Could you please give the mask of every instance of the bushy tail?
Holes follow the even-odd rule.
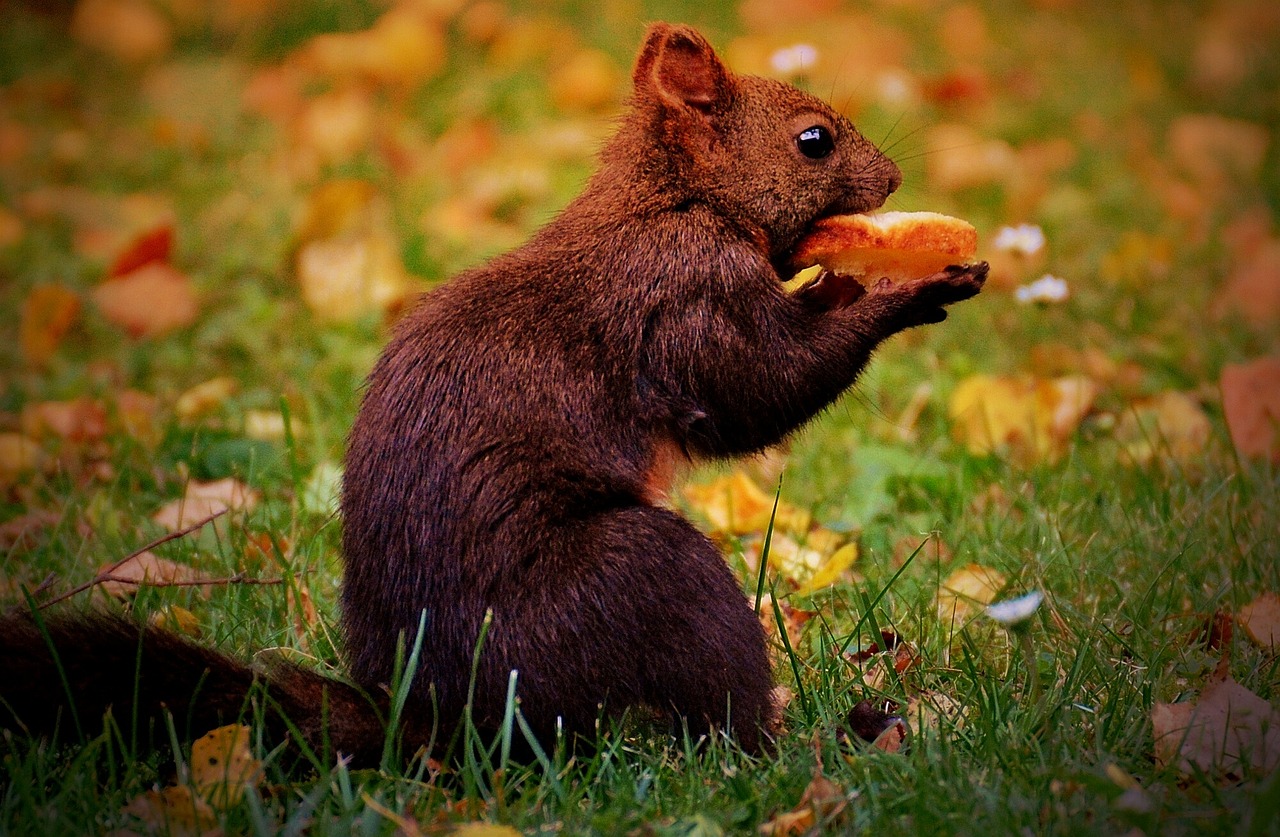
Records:
[[[303,753],[331,762],[339,753],[359,766],[377,766],[384,750],[387,701],[385,695],[368,695],[356,687],[283,661],[260,668],[203,646],[180,635],[106,614],[47,615],[40,621],[25,614],[0,618],[0,728],[74,741],[101,732],[107,711],[129,741],[161,743],[169,740],[164,713],[168,712],[180,737],[196,737],[223,724],[261,717],[273,742],[289,741]],[[419,736],[405,729],[406,745]]]

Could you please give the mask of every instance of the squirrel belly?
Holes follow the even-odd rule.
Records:
[[[705,535],[660,502],[682,461],[750,454],[779,441],[838,398],[854,381],[878,344],[900,330],[944,319],[944,307],[980,292],[986,265],[959,268],[852,296],[783,291],[780,274],[797,242],[820,218],[878,208],[902,180],[899,171],[841,115],[819,100],[781,82],[730,73],[703,37],[687,27],[658,24],[650,27],[634,68],[632,105],[584,192],[525,245],[430,292],[402,320],[372,371],[348,441],[342,497],[344,563],[341,614],[350,686],[293,667],[262,672],[185,640],[118,621],[61,617],[50,622],[59,657],[71,659],[77,690],[107,676],[89,658],[133,661],[142,646],[141,713],[178,708],[201,724],[239,709],[264,687],[305,737],[369,759],[381,752],[385,703],[398,655],[417,645],[420,657],[404,711],[406,743],[424,743],[435,729],[445,740],[467,711],[481,729],[497,729],[504,716],[509,679],[515,671],[520,712],[544,748],[560,733],[592,739],[599,719],[644,705],[696,736],[723,729],[749,752],[763,748],[773,717],[769,658],[763,629],[720,553]],[[0,622],[0,669],[30,670],[47,701],[63,694],[42,636],[22,617]],[[129,714],[134,667],[131,661],[80,715]],[[26,729],[43,734],[58,720],[8,679],[0,691]],[[149,676],[172,659],[174,676]]]

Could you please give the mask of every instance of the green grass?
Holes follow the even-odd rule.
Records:
[[[793,442],[782,499],[811,510],[822,524],[859,532],[858,580],[794,604],[819,612],[791,653],[778,647],[774,675],[798,691],[775,755],[750,760],[718,740],[696,753],[634,718],[604,738],[596,756],[571,760],[560,750],[531,766],[495,763],[476,748],[445,774],[415,758],[363,773],[324,763],[287,769],[267,751],[267,782],[222,817],[226,833],[393,834],[382,808],[418,821],[426,834],[472,819],[496,820],[529,832],[683,835],[744,833],[797,804],[816,767],[851,794],[850,808],[830,829],[901,833],[1276,833],[1276,778],[1179,777],[1154,765],[1150,712],[1153,702],[1194,698],[1221,657],[1194,638],[1214,611],[1234,612],[1264,590],[1280,590],[1280,496],[1275,469],[1233,456],[1215,390],[1222,365],[1276,351],[1275,333],[1211,311],[1232,265],[1222,229],[1245,206],[1280,207],[1276,134],[1256,179],[1207,204],[1200,235],[1170,214],[1140,170],[1150,160],[1167,162],[1163,132],[1180,113],[1215,112],[1274,127],[1276,55],[1262,54],[1247,81],[1219,94],[1195,87],[1190,57],[1205,16],[1191,3],[1029,11],[1021,4],[985,4],[993,51],[982,59],[996,81],[990,104],[966,109],[932,103],[867,107],[858,118],[868,137],[888,137],[908,174],[898,208],[937,208],[971,218],[989,235],[1000,223],[1033,220],[1050,236],[1048,269],[1072,282],[1073,299],[1056,309],[1025,308],[997,290],[956,308],[948,323],[888,344],[854,392]],[[70,42],[54,18],[9,5],[0,10],[3,118],[28,128],[32,144],[21,164],[0,167],[0,205],[15,210],[35,188],[72,185],[115,196],[139,190],[167,195],[177,216],[177,261],[203,293],[195,325],[154,341],[128,341],[88,305],[46,369],[29,368],[17,348],[18,308],[33,284],[57,280],[84,294],[101,278],[104,264],[75,248],[75,225],[64,218],[25,219],[22,240],[0,250],[0,431],[18,428],[24,405],[88,395],[109,402],[127,386],[158,396],[157,437],[148,444],[114,431],[88,451],[64,444],[64,469],[0,492],[0,522],[48,509],[56,521],[0,558],[0,577],[33,586],[55,573],[54,590],[67,589],[161,533],[148,516],[193,477],[241,476],[264,493],[258,508],[160,550],[213,576],[284,577],[285,585],[141,590],[131,607],[140,618],[176,604],[195,612],[205,641],[243,656],[278,647],[321,666],[341,666],[335,619],[339,523],[323,508],[299,501],[316,467],[339,462],[361,383],[387,333],[375,317],[336,325],[311,316],[288,275],[292,219],[316,181],[282,176],[268,155],[287,141],[279,130],[220,99],[199,110],[206,141],[172,146],[146,139],[152,113],[139,70],[118,66]],[[1138,369],[1132,383],[1106,387],[1060,462],[1017,465],[1004,456],[972,457],[952,436],[945,398],[969,374],[1027,371],[1035,345],[1093,347]],[[549,127],[581,119],[590,133],[607,129],[607,117],[558,114],[546,94],[549,59],[496,68],[456,36],[445,71],[386,112],[426,138],[482,117],[498,126],[497,162],[522,161],[546,173],[548,188],[502,208],[524,233],[565,203],[590,171],[589,146],[531,160],[520,149]],[[126,823],[120,812],[137,794],[171,779],[185,744],[139,759],[115,731],[74,746],[48,746],[7,732],[0,746],[0,833],[107,832]],[[1076,154],[1025,216],[1011,217],[1000,185],[944,194],[929,186],[922,128],[957,120],[1016,144],[1067,136]],[[440,242],[419,218],[453,189],[437,172],[403,175],[370,150],[319,172],[367,177],[387,200],[408,268],[431,283],[492,251],[489,242]],[[1117,451],[1112,424],[1136,398],[1168,389],[1196,391],[1214,427],[1210,444],[1192,461],[1127,465]],[[179,38],[176,61],[274,62],[317,31],[363,27],[378,10],[302,0],[238,37],[196,29]],[[943,624],[933,609],[939,581],[970,561],[1002,572],[1009,595],[1040,588],[1048,598],[1030,625],[1032,657],[991,620]],[[964,711],[913,729],[910,749],[896,756],[844,743],[843,719],[857,701],[882,697],[902,704],[920,693],[942,695]],[[841,653],[890,629],[918,648],[922,663],[873,688]],[[632,14],[610,13],[579,29],[583,43],[606,50],[625,71],[645,18],[694,15],[665,2]],[[947,69],[935,16],[903,7],[882,14],[914,44],[905,65],[925,75]],[[1280,698],[1280,664],[1237,632],[1229,647],[1231,676],[1274,705]],[[1108,279],[1107,258],[1135,231],[1167,241],[1172,259],[1166,280],[1140,258],[1121,279]],[[239,391],[194,425],[182,425],[172,409],[179,392],[219,374],[235,378]],[[297,436],[291,443],[247,439],[244,416],[285,405]],[[726,45],[742,26],[729,5],[710,6],[693,18]],[[933,391],[909,442],[894,424],[922,382]],[[309,592],[321,619],[300,635],[293,586]],[[1149,792],[1149,807],[1130,807],[1113,768],[1129,774]],[[249,545],[255,534],[270,533],[288,556],[285,566]],[[58,135],[71,130],[89,140],[83,155],[58,156]],[[573,27],[585,4],[563,3],[548,13]],[[1086,139],[1078,116],[1094,112],[1105,130]],[[1133,67],[1156,67],[1159,84],[1135,82]],[[937,533],[904,568],[902,543],[917,546]],[[1033,695],[1028,665],[1036,666],[1043,693]],[[1004,502],[974,502],[998,485]],[[757,577],[744,571],[743,591],[754,597]]]

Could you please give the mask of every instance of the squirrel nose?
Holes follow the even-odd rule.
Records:
[[[885,158],[886,178],[885,182],[886,186],[886,197],[896,191],[902,185],[902,174],[898,166],[891,161]]]

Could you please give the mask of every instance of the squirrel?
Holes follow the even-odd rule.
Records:
[[[266,688],[266,726],[359,763],[378,763],[398,660],[419,653],[401,716],[402,739],[418,745],[470,718],[482,731],[500,728],[513,675],[521,713],[536,742],[550,747],[560,735],[592,739],[598,720],[637,706],[664,714],[695,738],[723,730],[747,753],[764,749],[775,710],[766,633],[714,543],[663,502],[677,468],[690,462],[749,454],[779,442],[849,389],[879,343],[900,331],[945,319],[944,307],[979,293],[987,265],[956,266],[906,283],[861,285],[827,273],[796,293],[783,289],[788,253],[817,219],[878,208],[901,183],[901,172],[842,115],[820,100],[783,82],[729,72],[704,36],[689,27],[659,23],[649,27],[634,67],[630,105],[583,192],[524,245],[429,291],[402,319],[371,373],[348,440],[341,500],[343,569],[341,615],[349,683],[285,663],[257,668],[173,634],[108,615],[11,616],[0,622],[0,725],[45,733],[69,719],[146,718],[166,710],[196,734],[240,713],[256,688]]]

